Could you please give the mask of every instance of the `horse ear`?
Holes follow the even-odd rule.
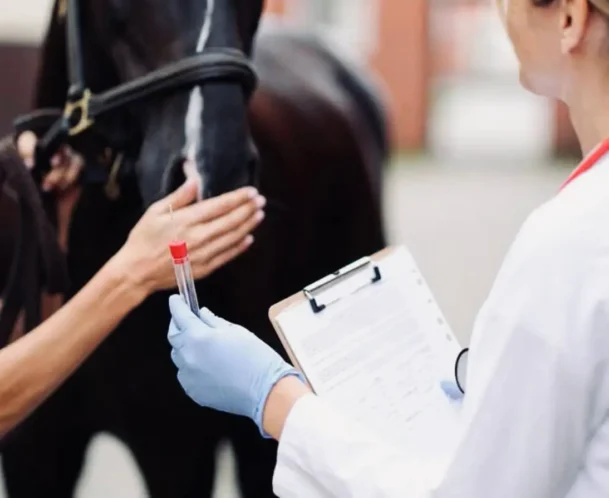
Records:
[[[66,35],[63,15],[61,6],[65,0],[56,0],[53,9],[50,22],[40,51],[37,80],[33,104],[35,108],[54,107],[62,108],[64,104],[68,88],[67,74]]]

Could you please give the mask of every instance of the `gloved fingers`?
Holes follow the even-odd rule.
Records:
[[[167,336],[170,343],[174,348],[179,349],[181,346],[183,341],[183,337],[182,333],[177,326],[174,319],[171,319],[169,327]]]
[[[200,309],[198,317],[194,315],[190,309],[179,295],[172,295],[169,299],[169,303],[170,311],[174,320],[177,330],[172,333],[177,334],[182,331],[195,324],[194,320],[200,323],[201,322],[209,327],[216,327],[220,325],[219,317],[217,317],[208,309],[204,307]]]
[[[219,327],[223,325],[220,318],[215,315],[212,311],[205,307],[201,308],[199,313],[199,317],[204,323],[210,327],[215,328]]]
[[[202,320],[203,320],[211,326],[215,328],[226,327],[231,327],[235,325],[219,316],[215,315],[212,311],[207,308],[202,308],[200,311],[200,316]]]
[[[180,385],[187,395],[191,398],[189,390],[190,391],[188,382],[188,378],[185,373],[182,369],[179,369],[177,374],[177,378]]]
[[[169,299],[169,306],[173,321],[180,332],[186,331],[189,327],[194,327],[201,322],[197,316],[193,313],[183,299],[178,295],[172,295]]]
[[[226,320],[219,316],[215,315],[212,311],[207,308],[202,308],[200,311],[200,315],[201,319],[208,323],[212,327],[216,328],[225,327],[232,327],[234,324]]]
[[[181,297],[176,295],[170,297],[170,306],[173,318],[170,323],[167,336],[169,342],[172,347],[172,359],[178,368],[183,368],[187,365],[191,365],[196,363],[196,351],[200,350],[200,346],[206,348],[209,344],[209,340],[214,333],[214,329],[210,324],[193,314]],[[175,362],[178,360],[179,364]]]
[[[175,319],[172,319],[169,326],[167,337],[168,341],[172,347],[174,349],[178,351],[182,350],[188,342],[194,339],[198,341],[204,339],[210,332],[214,328],[202,320],[198,320],[186,328],[182,330],[178,327]]]
[[[442,389],[448,398],[454,401],[459,401],[463,399],[464,395],[454,381],[449,381],[445,380],[440,383]]]
[[[180,385],[184,391],[186,395],[194,401],[200,406],[205,407],[209,407],[206,403],[199,401],[198,396],[196,394],[197,387],[191,384],[190,376],[185,372],[183,370],[179,370],[177,374],[177,378]]]
[[[167,337],[168,341],[172,348],[177,351],[182,350],[185,346],[189,337],[189,334],[181,332],[175,323],[173,319],[170,324]]]
[[[190,383],[195,379],[199,379],[203,371],[205,370],[202,365],[205,360],[198,355],[192,348],[186,348],[180,349],[172,348],[170,355],[172,360],[183,380],[190,379]],[[207,365],[203,365],[204,368]]]
[[[177,368],[180,369],[184,367],[185,366],[185,362],[183,356],[178,349],[174,348],[172,348],[171,353],[171,357],[172,361]]]

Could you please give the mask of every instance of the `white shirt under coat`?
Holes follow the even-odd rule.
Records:
[[[489,295],[476,320],[472,336],[466,394],[462,409],[462,433],[453,457],[438,479],[430,480],[428,471],[417,472],[417,456],[388,446],[313,395],[300,399],[288,417],[279,447],[274,483],[275,494],[283,498],[602,498],[609,497],[609,160],[607,156],[529,216],[511,247]]]

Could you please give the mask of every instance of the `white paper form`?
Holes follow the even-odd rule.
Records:
[[[454,380],[454,364],[460,348],[408,250],[401,246],[378,263],[382,277],[381,281],[361,287],[371,276],[371,272],[364,272],[329,291],[338,294],[350,290],[350,295],[329,305],[320,313],[314,314],[306,301],[285,309],[276,318],[295,356],[317,394],[332,403],[344,413],[364,424],[392,444],[398,444],[422,459],[444,459],[458,431],[458,409],[448,399],[440,387],[441,380]],[[322,293],[321,300],[326,303],[327,295]]]

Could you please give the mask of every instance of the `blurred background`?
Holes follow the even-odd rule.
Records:
[[[377,76],[390,106],[395,149],[394,158],[386,175],[385,217],[391,243],[409,246],[461,342],[466,346],[477,309],[482,304],[501,261],[520,224],[531,210],[554,194],[571,167],[578,161],[579,151],[564,108],[556,103],[529,94],[519,86],[517,64],[495,11],[494,0],[267,0],[266,20],[288,23],[318,32],[344,55]],[[0,0],[0,67],[6,68],[0,80],[0,134],[10,133],[13,116],[28,109],[37,62],[37,51],[51,8],[51,0]],[[79,498],[115,497],[142,497],[146,496],[130,456],[117,441],[102,434],[90,448],[85,474],[79,488]],[[228,449],[223,451],[216,498],[234,498],[239,495],[232,486],[232,462]],[[0,498],[4,496],[0,480]]]

